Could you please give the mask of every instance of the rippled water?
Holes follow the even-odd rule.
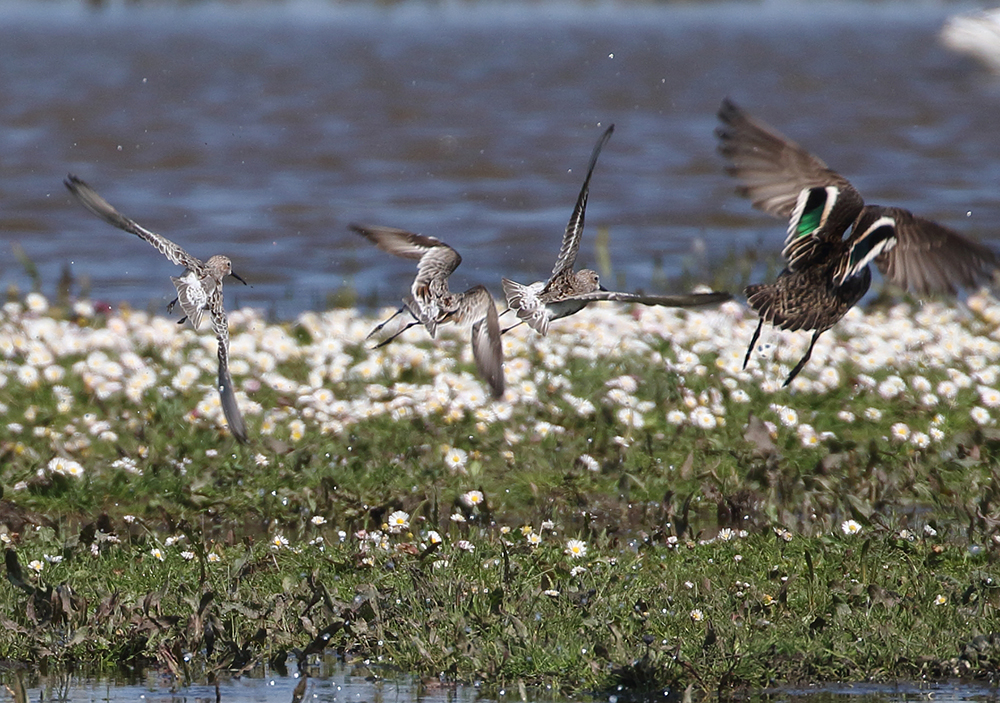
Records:
[[[659,276],[719,265],[733,250],[779,251],[785,229],[737,197],[714,149],[715,110],[727,94],[819,155],[856,184],[871,202],[901,204],[995,244],[1000,233],[1000,86],[991,74],[939,46],[936,35],[950,8],[937,4],[707,3],[703,5],[415,3],[375,7],[306,0],[273,4],[135,6],[114,4],[103,10],[58,1],[0,5],[0,283],[26,286],[29,279],[10,253],[16,241],[39,267],[45,291],[51,293],[65,263],[97,299],[161,305],[174,296],[168,277],[178,271],[142,242],[95,219],[73,202],[60,184],[67,171],[83,177],[122,211],[201,256],[227,252],[253,288],[232,285],[229,301],[271,309],[280,318],[325,305],[327,293],[348,285],[364,298],[392,302],[405,293],[413,265],[374,250],[345,228],[352,221],[392,225],[436,235],[459,249],[466,261],[453,278],[456,289],[484,281],[498,295],[501,275],[536,281],[550,271],[593,144],[607,122],[617,126],[594,175],[580,264],[595,264],[595,233],[608,228],[616,283],[655,290]]]
[[[151,671],[140,680],[129,682],[115,682],[68,676],[47,676],[24,682],[27,701],[37,701],[170,703],[223,701],[227,703],[290,702],[301,679],[296,676],[249,676],[221,681],[219,685],[197,685],[175,688],[170,678]],[[305,684],[301,700],[332,703],[484,703],[522,700],[516,691],[500,691],[486,697],[477,686],[445,685],[403,677],[396,680],[373,677],[370,668],[328,663],[316,668]],[[751,695],[747,700],[774,703],[903,703],[932,700],[945,703],[996,702],[997,690],[988,686],[964,684],[921,685],[903,682],[895,685],[877,684],[831,684],[769,690]],[[579,699],[597,703],[608,701],[629,701],[636,703],[644,699],[622,694],[597,694]],[[0,677],[13,690],[21,691],[14,675],[9,672]],[[659,693],[645,700],[660,701],[678,700],[681,696]],[[527,699],[561,703],[564,699],[556,697],[532,698]]]

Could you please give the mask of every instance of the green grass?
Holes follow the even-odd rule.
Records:
[[[250,448],[234,444],[212,410],[212,346],[168,323],[153,343],[154,319],[49,312],[34,298],[35,314],[10,307],[0,317],[2,425],[0,429],[0,535],[6,544],[8,581],[0,583],[0,658],[97,669],[161,664],[185,683],[270,663],[277,667],[327,650],[420,675],[484,683],[488,688],[549,686],[562,693],[616,689],[727,691],[775,682],[995,676],[1000,668],[1000,507],[999,440],[989,388],[996,387],[995,301],[973,302],[971,315],[930,307],[907,331],[895,328],[919,314],[902,306],[848,319],[802,375],[809,385],[781,391],[782,369],[755,357],[748,375],[733,367],[754,321],[717,313],[706,332],[699,316],[643,311],[644,330],[625,312],[582,313],[545,339],[519,335],[507,350],[509,394],[500,406],[489,403],[466,355],[467,334],[395,343],[380,357],[361,341],[374,321],[340,317],[271,327],[253,316],[234,317],[234,359],[248,366],[235,375],[254,440]],[[881,369],[825,357],[852,347],[926,335]],[[174,385],[182,365],[203,359],[197,382]],[[928,349],[947,342],[962,348],[942,362]],[[130,384],[148,370],[156,380],[129,398]],[[79,476],[58,474],[55,458],[77,463]],[[405,511],[407,525],[392,533],[389,516]],[[568,539],[583,540],[585,555],[567,555]],[[820,384],[826,367],[838,370],[839,382]],[[472,507],[462,496],[480,490],[484,499]],[[530,545],[522,526],[541,538]]]

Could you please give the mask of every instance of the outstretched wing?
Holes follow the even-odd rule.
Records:
[[[71,174],[64,181],[65,185],[84,207],[113,226],[140,237],[152,245],[173,263],[198,272],[203,267],[203,263],[169,240],[144,228],[134,221],[120,213],[82,180]]]
[[[774,216],[784,219],[790,219],[803,190],[832,186],[840,192],[855,191],[850,182],[828,167],[823,161],[771,128],[751,118],[727,97],[717,114],[722,124],[715,132],[720,141],[718,151],[730,162],[726,172],[743,182],[738,191],[742,196],[750,198],[754,207]]]
[[[396,228],[376,226],[366,226],[351,224],[350,229],[368,239],[383,251],[400,257],[418,260],[417,275],[411,288],[415,301],[424,309],[425,315],[427,306],[436,305],[432,291],[442,292],[447,290],[446,283],[448,276],[461,264],[461,257],[456,250],[434,237],[419,234]]]
[[[498,315],[493,297],[483,285],[477,285],[464,292],[455,315],[456,322],[461,323],[473,320],[471,337],[474,357],[479,374],[489,385],[495,398],[501,398],[505,391],[501,334]]]
[[[874,260],[886,280],[919,294],[935,292],[954,294],[958,287],[971,288],[988,281],[996,274],[999,261],[996,254],[989,248],[935,222],[914,215],[905,209],[893,207],[869,207],[873,217],[891,218],[895,225],[896,245],[883,249]],[[857,230],[865,231],[860,222]],[[854,234],[848,242],[853,245]]]
[[[718,304],[731,300],[733,296],[727,292],[720,292],[700,293],[681,295],[649,295],[598,290],[592,292],[568,296],[565,300],[627,302],[653,306],[682,307],[693,307]]]
[[[829,255],[829,245],[840,243],[844,234],[864,208],[863,198],[847,180],[826,166],[824,162],[771,128],[751,118],[730,100],[725,99],[717,116],[723,124],[715,131],[720,140],[719,151],[730,163],[726,171],[743,182],[737,191],[752,201],[754,207],[775,216],[788,219],[788,229],[782,254],[788,261],[788,270],[795,271]]]
[[[209,301],[212,326],[218,340],[218,388],[220,396],[220,402],[230,430],[235,439],[239,442],[245,444],[249,441],[246,425],[236,399],[234,385],[228,366],[229,339],[228,322],[223,306],[223,298],[221,290],[217,289],[212,294]]]
[[[550,276],[550,282],[564,270],[568,269],[572,270],[576,260],[584,227],[586,205],[589,195],[589,184],[600,153],[603,147],[609,139],[614,130],[613,123],[605,131],[596,143],[591,156],[584,182],[573,210],[564,235],[560,251]]]

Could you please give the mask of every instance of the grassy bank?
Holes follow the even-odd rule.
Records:
[[[779,386],[809,336],[771,332],[744,372],[743,355],[756,319],[735,302],[707,312],[601,307],[562,321],[544,339],[521,327],[504,338],[508,395],[494,403],[474,372],[466,331],[431,343],[420,329],[375,352],[363,339],[376,321],[348,311],[304,315],[289,325],[271,326],[250,310],[233,313],[232,368],[254,443],[242,448],[228,437],[214,387],[215,339],[140,312],[97,314],[86,302],[58,312],[35,294],[5,307],[0,318],[0,451],[4,497],[0,507],[8,580],[0,586],[0,658],[115,667],[157,661],[185,681],[331,650],[420,674],[508,687],[551,685],[561,692],[629,688],[714,691],[791,680],[995,676],[1000,665],[1000,530],[997,415],[1000,411],[1000,344],[994,338],[1000,302],[975,295],[966,307],[899,305],[851,314],[818,342],[811,362],[788,390]]]

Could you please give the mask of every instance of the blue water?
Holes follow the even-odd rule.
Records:
[[[118,2],[97,10],[79,1],[0,4],[0,285],[27,288],[31,281],[10,253],[17,242],[40,269],[43,291],[51,295],[64,265],[99,300],[160,307],[174,296],[168,277],[178,271],[146,244],[97,220],[72,201],[60,183],[68,171],[80,175],[123,212],[202,257],[225,252],[253,287],[229,286],[228,303],[256,305],[284,318],[325,305],[327,294],[346,285],[365,299],[392,302],[405,294],[414,265],[379,252],[346,229],[351,221],[391,225],[438,236],[459,250],[465,261],[453,278],[457,290],[482,281],[499,295],[499,278],[538,280],[550,271],[593,144],[607,123],[617,124],[594,175],[580,265],[594,265],[598,229],[608,230],[616,285],[654,290],[663,276],[712,271],[732,253],[752,249],[777,257],[785,225],[754,211],[736,193],[715,150],[715,113],[724,95],[800,142],[852,181],[871,202],[902,205],[1000,247],[1000,84],[984,68],[939,46],[937,33],[953,6],[941,3],[700,3],[404,3],[388,6],[306,0],[284,3],[134,5]]]
[[[169,676],[150,671],[138,681],[121,682],[52,675],[25,682],[28,701],[66,701],[70,703],[126,702],[151,703],[214,702],[217,698],[227,703],[289,703],[301,679],[296,675],[279,676],[272,672],[221,680],[218,686],[201,684],[177,687]],[[329,703],[486,703],[522,700],[517,690],[493,690],[488,694],[478,686],[442,684],[432,679],[421,681],[407,677],[385,678],[376,675],[378,671],[363,666],[355,667],[334,663],[312,667],[302,700]],[[932,684],[901,682],[896,684],[829,684],[771,689],[749,695],[747,700],[774,703],[904,703],[933,700],[939,703],[967,703],[996,702],[999,691],[994,687],[970,683]],[[644,700],[628,696],[627,692],[594,694],[576,699],[595,703]],[[562,697],[529,693],[529,701],[564,702]],[[660,693],[649,696],[650,701],[678,700],[679,696]],[[3,672],[0,681],[13,686],[13,673]]]

